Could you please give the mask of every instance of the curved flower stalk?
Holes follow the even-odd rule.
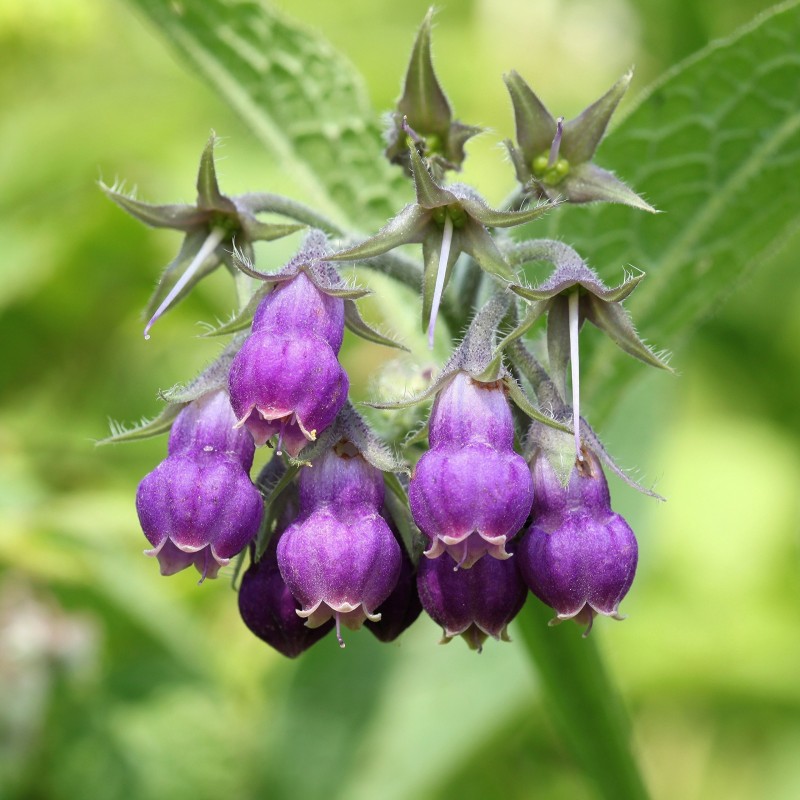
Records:
[[[204,579],[216,577],[218,570],[245,548],[258,532],[263,512],[261,496],[250,480],[248,472],[252,464],[254,447],[251,437],[244,431],[234,429],[235,419],[226,393],[218,390],[190,404],[178,415],[170,435],[167,459],[140,482],[136,500],[137,511],[144,532],[153,547],[144,554],[158,558],[163,575],[172,575],[193,563]]]

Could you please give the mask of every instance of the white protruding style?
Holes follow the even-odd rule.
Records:
[[[429,349],[433,350],[434,344],[434,340],[435,326],[442,295],[452,241],[453,225],[450,215],[446,212],[444,223],[442,242],[439,256],[439,260],[436,280],[432,302],[430,319],[428,329],[428,343]]]
[[[225,231],[221,228],[213,228],[183,274],[160,305],[148,322],[144,330],[144,337],[146,341],[150,339],[150,329],[157,320],[171,304],[188,282],[225,237]]]
[[[579,364],[579,293],[575,291],[569,294],[568,303],[570,351],[572,393],[573,423],[577,461],[582,461],[583,457],[581,449],[580,426],[580,387]]]

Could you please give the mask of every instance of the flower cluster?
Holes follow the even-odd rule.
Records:
[[[637,542],[629,526],[612,508],[603,465],[651,496],[619,470],[581,413],[579,334],[587,320],[625,352],[654,367],[669,368],[664,359],[641,340],[623,303],[641,281],[642,273],[609,288],[571,247],[548,239],[512,240],[504,230],[531,222],[562,203],[613,202],[652,212],[650,205],[592,159],[630,79],[629,74],[569,123],[553,117],[516,72],[505,77],[514,109],[517,143],[507,143],[519,185],[505,209],[491,209],[471,186],[446,181],[465,159],[465,144],[481,129],[458,122],[431,65],[429,13],[418,33],[402,94],[390,121],[385,156],[412,179],[416,199],[365,241],[341,231],[312,209],[276,195],[253,193],[229,198],[218,189],[211,140],[202,155],[195,206],[151,206],[107,189],[116,203],[148,224],[176,228],[185,234],[184,245],[153,296],[145,333],[210,271],[223,264],[238,278],[239,310],[212,333],[232,337],[217,360],[187,384],[161,394],[168,404],[156,420],[110,438],[114,441],[170,431],[167,458],[141,482],[137,497],[138,519],[165,576],[194,564],[203,578],[212,578],[236,556],[240,614],[252,633],[288,657],[295,657],[333,631],[344,648],[342,629],[368,628],[380,641],[393,641],[424,611],[443,628],[444,642],[459,636],[479,651],[488,637],[508,641],[507,626],[532,595],[555,611],[554,623],[571,618],[590,628],[597,614],[617,618],[637,565]],[[346,330],[381,344],[399,346],[364,322],[356,302],[367,293],[344,278],[341,267],[355,262],[421,292],[422,328],[432,349],[438,322],[449,332],[466,331],[443,365],[415,371],[416,396],[379,399],[361,415],[348,397],[351,382],[339,358]],[[290,235],[307,226],[305,237],[290,262],[268,273],[256,268],[253,243]],[[255,448],[267,445],[263,469],[251,480]],[[551,271],[536,282],[526,264],[548,264]],[[421,262],[396,247],[421,243]],[[285,225],[260,221],[261,212],[287,217]]]

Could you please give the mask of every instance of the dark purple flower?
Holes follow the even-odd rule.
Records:
[[[470,568],[486,553],[497,559],[507,559],[506,542],[522,528],[530,510],[533,496],[532,480],[525,460],[513,450],[513,422],[502,384],[476,382],[465,373],[459,371],[439,394],[431,412],[429,437],[432,448],[419,460],[409,486],[409,502],[415,522],[432,543],[424,555],[435,558],[447,551],[462,568]]]
[[[144,533],[154,547],[145,554],[158,557],[162,573],[169,576],[193,563],[204,577],[216,577],[218,570],[243,549],[258,531],[263,512],[262,497],[250,480],[248,471],[252,464],[254,446],[250,436],[244,431],[234,429],[235,419],[226,393],[218,390],[185,407],[174,423],[168,446],[168,457],[140,483],[136,499],[137,510]]]
[[[383,501],[383,484],[381,472],[370,465],[349,445],[340,445],[326,453],[311,466],[303,469],[298,480],[300,516],[285,532],[278,543],[278,561],[281,573],[289,588],[302,607],[297,613],[306,619],[310,627],[319,626],[331,618],[335,619],[339,642],[343,646],[339,628],[341,623],[352,629],[358,629],[365,619],[380,620],[378,609],[396,585],[401,565],[400,549],[388,525],[379,512]]]
[[[307,627],[297,613],[299,607],[279,572],[275,545],[271,542],[260,560],[251,564],[242,579],[238,597],[240,614],[248,628],[257,636],[287,657],[295,658],[322,638],[334,627],[332,619],[316,628]]]
[[[412,562],[405,548],[400,544],[402,563],[400,573],[395,587],[387,599],[377,608],[377,612],[382,618],[378,621],[366,620],[364,624],[381,642],[392,642],[418,618],[422,610],[416,584],[416,573]]]
[[[584,462],[573,469],[567,488],[561,486],[547,458],[540,452],[534,460],[533,474],[536,497],[533,508],[534,521],[522,539],[517,554],[521,574],[533,593],[558,613],[554,622],[570,619],[587,624],[587,635],[596,613],[623,619],[617,608],[631,586],[637,565],[637,542],[625,519],[612,511],[607,483],[598,459],[593,452],[584,449]]]
[[[436,559],[421,559],[418,566],[417,585],[422,606],[432,619],[443,627],[443,643],[461,634],[471,649],[480,651],[487,636],[508,641],[506,626],[521,609],[525,601],[526,589],[517,569],[516,557],[506,560],[487,558],[481,559],[468,570],[460,569],[450,556],[446,554]]]
[[[324,294],[303,272],[281,284],[261,302],[253,320],[253,331],[233,360],[229,377],[231,403],[239,425],[246,426],[257,445],[261,445],[276,434],[279,438],[279,445],[296,457],[303,447],[331,424],[346,400],[349,384],[347,376],[336,357],[343,338],[344,308],[343,300]]]

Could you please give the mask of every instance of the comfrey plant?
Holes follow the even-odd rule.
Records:
[[[604,466],[649,495],[616,466],[580,411],[579,333],[586,320],[611,338],[624,352],[650,365],[668,370],[665,360],[640,339],[623,303],[644,277],[640,272],[610,289],[567,243],[542,238],[515,242],[507,232],[570,203],[617,202],[650,212],[655,210],[617,177],[593,163],[595,151],[632,77],[628,74],[572,121],[553,118],[519,74],[506,75],[516,124],[516,143],[506,142],[519,184],[504,209],[491,209],[474,188],[448,179],[464,163],[467,141],[481,130],[457,121],[432,67],[429,13],[416,38],[402,96],[389,118],[385,156],[411,180],[415,198],[370,237],[342,231],[311,208],[269,193],[224,196],[217,183],[211,138],[201,157],[195,205],[151,206],[106,187],[109,198],[149,225],[175,228],[186,235],[179,254],[166,269],[148,308],[145,334],[206,275],[223,264],[236,280],[240,310],[212,333],[232,337],[218,359],[189,384],[163,393],[168,405],[160,417],[133,432],[137,438],[171,429],[167,457],[140,485],[136,503],[142,527],[166,576],[193,564],[208,579],[238,556],[239,607],[247,627],[280,652],[293,658],[332,632],[344,648],[343,629],[366,627],[382,641],[392,641],[425,610],[442,627],[445,641],[459,635],[479,651],[488,637],[507,640],[507,627],[531,594],[554,609],[556,622],[572,618],[590,628],[597,614],[621,619],[619,607],[632,582],[637,562],[637,540],[624,518],[612,511]],[[349,377],[339,357],[345,330],[390,347],[400,345],[368,326],[355,303],[367,293],[342,277],[356,263],[420,290],[422,328],[432,349],[438,327],[463,335],[440,371],[416,374],[416,395],[380,398],[361,414],[348,398]],[[252,245],[295,233],[308,227],[295,257],[278,269]],[[525,263],[546,264],[550,271],[532,286],[518,272]],[[253,481],[249,476],[255,448],[267,446],[271,456]],[[285,218],[285,223],[261,221],[264,213]]]

